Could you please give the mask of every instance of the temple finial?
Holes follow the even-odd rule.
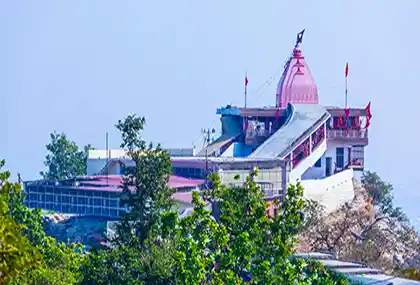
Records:
[[[297,38],[295,47],[296,47],[300,46],[298,45],[302,43],[303,37],[305,30],[304,28],[300,33],[297,34]]]

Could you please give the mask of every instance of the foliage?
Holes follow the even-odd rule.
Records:
[[[376,172],[367,171],[363,175],[361,181],[372,200],[372,204],[377,207],[380,213],[396,219],[401,222],[408,222],[408,218],[402,211],[401,207],[394,207],[393,202],[393,186],[389,183],[383,181]]]
[[[143,247],[149,233],[154,226],[158,226],[160,222],[160,212],[167,211],[171,208],[172,204],[171,196],[173,192],[167,185],[168,180],[171,173],[171,162],[167,152],[162,149],[159,144],[155,149],[151,143],[147,146],[146,142],[142,139],[141,134],[145,123],[145,119],[133,115],[129,115],[122,122],[121,119],[115,127],[121,132],[122,140],[121,148],[127,149],[128,154],[135,163],[135,167],[124,167],[125,174],[123,178],[121,204],[131,210],[121,218],[121,222],[117,229],[118,238],[117,243],[121,245],[132,246],[139,246]]]
[[[50,143],[46,145],[48,153],[44,162],[44,165],[48,168],[47,172],[40,172],[43,179],[55,181],[74,178],[73,177],[86,174],[86,163],[89,149],[91,149],[91,145],[86,145],[83,150],[79,150],[79,148],[75,142],[69,141],[64,133],[59,133],[55,132],[50,134]]]
[[[5,162],[3,159],[0,163],[0,284],[4,284],[17,277],[23,270],[37,268],[41,263],[41,258],[39,253],[36,248],[32,246],[27,238],[21,233],[22,226],[17,224],[11,217],[8,202],[8,192],[13,191],[20,186],[17,184],[13,184],[7,181],[11,173],[7,172],[1,172],[1,168],[4,166]]]
[[[28,267],[22,266],[17,274],[8,280],[8,284],[52,284],[57,285],[78,284],[81,275],[78,271],[83,258],[81,254],[82,246],[74,244],[66,245],[63,243],[57,243],[55,239],[46,235],[42,228],[43,220],[39,209],[32,210],[23,205],[25,194],[18,184],[13,185],[6,182],[2,188],[2,196],[3,200],[7,205],[8,210],[7,215],[1,215],[8,217],[14,223],[9,227],[14,229],[23,235],[33,250],[29,249],[27,252],[35,258],[33,265]]]
[[[316,201],[311,199],[306,199],[304,200],[305,206],[303,211],[304,215],[304,220],[300,228],[300,232],[303,232],[316,225],[320,222],[322,218],[325,214],[325,208],[323,205]]]
[[[210,211],[205,208],[204,202],[200,200],[198,193],[194,193],[193,202],[195,206],[192,214],[180,220],[173,234],[179,238],[175,259],[177,284],[233,284],[296,284],[312,284],[316,279],[319,284],[348,284],[347,278],[332,274],[314,263],[310,265],[299,259],[290,259],[296,239],[294,237],[303,221],[302,211],[304,204],[302,197],[303,189],[300,185],[289,187],[285,201],[278,216],[269,218],[266,214],[266,206],[261,189],[254,181],[256,171],[251,173],[243,187],[228,188],[220,183],[220,179],[216,173],[211,174],[209,178],[213,187],[203,195],[203,201],[216,202],[221,216],[217,221],[212,218]]]
[[[142,138],[142,133],[146,119],[131,114],[123,120],[118,121],[116,127],[121,132],[122,140],[121,148],[126,149],[128,156],[134,161],[134,167],[127,165],[123,165],[124,173],[122,188],[121,204],[131,210],[122,216],[117,227],[116,238],[112,239],[112,248],[95,253],[91,253],[84,264],[82,269],[84,277],[83,284],[122,284],[174,284],[174,278],[172,270],[174,266],[172,257],[174,250],[175,238],[162,240],[162,236],[168,236],[169,227],[174,225],[175,213],[170,211],[173,204],[171,197],[173,191],[168,188],[167,184],[171,171],[171,163],[169,155],[158,145],[155,149],[152,144],[147,145]]]
[[[171,257],[174,247],[170,240],[168,243],[157,245],[149,240],[146,242],[147,246],[140,250],[136,248],[128,247],[123,245],[112,249],[99,251],[90,253],[81,269],[85,279],[80,283],[85,285],[108,284],[160,284],[165,285],[175,284],[174,278],[172,270],[173,266],[173,260]]]

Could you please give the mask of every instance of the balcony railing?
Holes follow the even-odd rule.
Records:
[[[330,139],[368,139],[368,130],[356,130],[352,129],[346,130],[328,129],[327,132],[327,138]]]

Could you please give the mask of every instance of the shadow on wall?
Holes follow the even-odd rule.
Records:
[[[325,206],[325,210],[327,214],[337,209],[341,205],[347,202],[351,202],[355,196],[353,181],[354,173],[353,169],[348,169],[346,170],[323,179],[311,180],[305,180],[301,181],[301,184],[304,188],[304,196],[305,198],[314,200]]]

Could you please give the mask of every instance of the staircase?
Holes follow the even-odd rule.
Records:
[[[290,175],[290,183],[296,183],[297,180],[300,180],[305,171],[314,165],[323,155],[326,152],[327,148],[327,141],[324,137],[324,139],[309,155],[309,156],[304,159],[295,167],[291,170]]]

